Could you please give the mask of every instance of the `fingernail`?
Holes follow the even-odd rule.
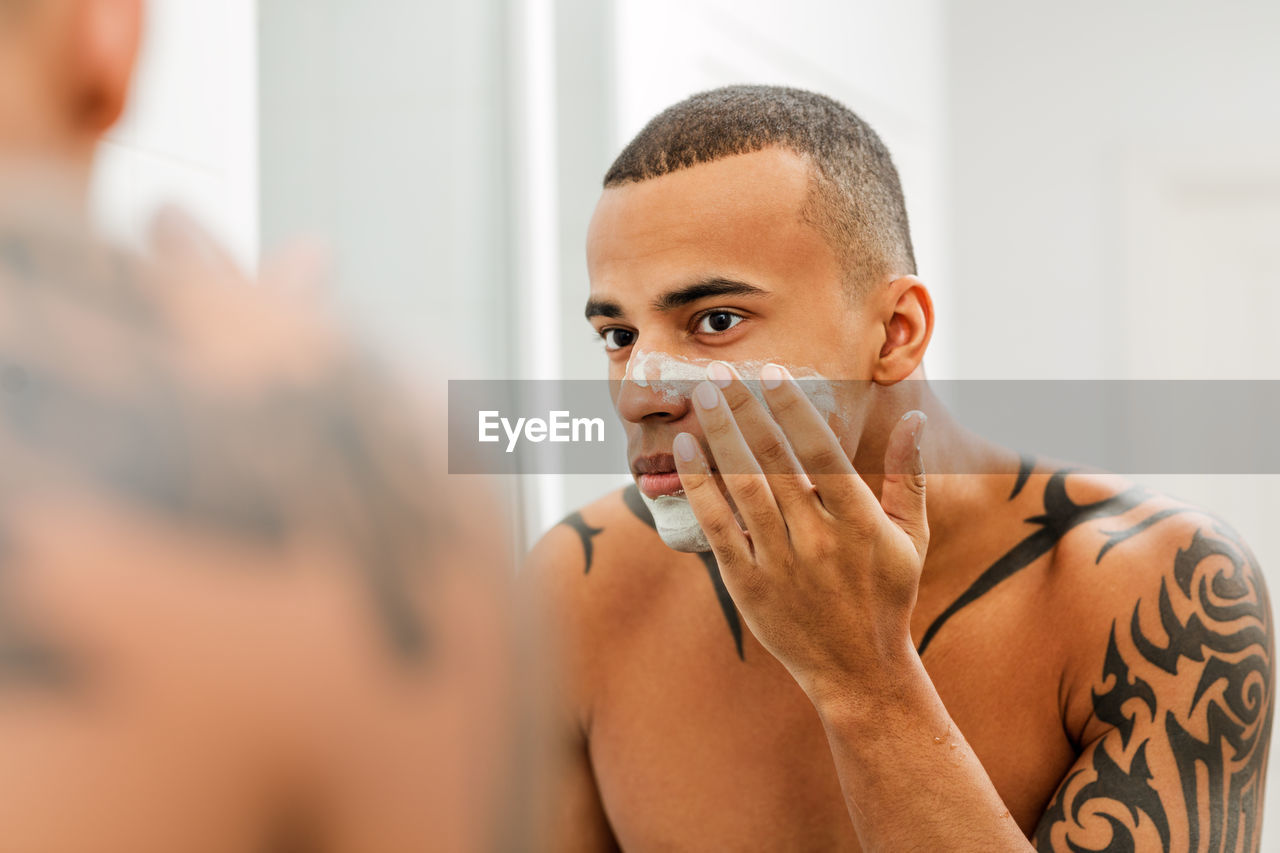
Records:
[[[726,363],[721,361],[715,361],[710,364],[707,369],[707,377],[720,388],[727,388],[732,381],[733,377],[732,371]]]
[[[679,433],[674,440],[674,452],[677,458],[683,462],[690,462],[694,460],[696,456],[697,447],[696,442],[690,434],[686,433]]]
[[[927,415],[919,410],[911,410],[902,417],[904,421],[915,416],[916,420],[912,435],[915,452],[913,462],[913,474],[924,475],[924,466],[921,448],[923,437],[928,420]]]
[[[905,421],[916,417],[917,422],[913,430],[913,440],[918,450],[928,419],[927,415],[923,411],[917,410],[910,410],[901,419]]]
[[[768,363],[761,369],[760,378],[765,389],[770,390],[775,390],[780,387],[786,376],[785,369],[779,365],[774,363]]]
[[[699,406],[705,410],[713,409],[718,405],[720,397],[720,393],[717,387],[710,382],[702,382],[694,389],[694,396]]]

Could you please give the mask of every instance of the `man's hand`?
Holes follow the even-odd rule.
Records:
[[[687,497],[716,554],[725,583],[755,636],[788,670],[813,703],[824,725],[852,824],[864,850],[944,849],[952,851],[1032,850],[976,756],[950,719],[912,644],[909,627],[929,538],[919,443],[926,416],[909,411],[890,435],[880,501],[856,471],[828,424],[783,367],[768,364],[760,376],[770,415],[726,364],[714,363],[692,397],[716,471],[686,432],[676,437],[674,456]],[[721,478],[743,526],[716,482]]]
[[[926,418],[921,411],[908,412],[890,435],[880,501],[860,477],[830,427],[785,368],[770,364],[760,372],[767,411],[727,364],[716,361],[693,395],[694,407],[717,471],[713,472],[696,440],[685,432],[675,438],[674,454],[684,491],[715,552],[726,586],[756,638],[783,663],[820,710],[826,700],[846,702],[873,689],[881,691],[918,660],[910,636],[910,621],[929,538],[925,506],[925,480],[919,445]],[[721,478],[742,525],[715,480]]]

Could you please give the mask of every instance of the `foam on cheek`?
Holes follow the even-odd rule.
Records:
[[[636,349],[628,362],[625,379],[654,392],[670,402],[687,399],[695,385],[707,378],[706,371],[711,359],[682,359],[663,352],[647,352]],[[667,546],[680,552],[709,552],[711,546],[684,494],[653,498],[640,494],[652,514],[657,532]],[[833,383],[814,370],[800,366],[784,365],[800,383],[801,387],[820,412],[827,417],[838,416]],[[760,370],[769,362],[761,360],[746,361],[728,361],[743,379],[747,388],[763,403],[763,389],[759,381]]]
[[[625,379],[655,392],[670,402],[689,397],[694,384],[706,379],[706,370],[712,359],[682,359],[663,352],[648,352],[638,349],[633,352],[628,364]],[[829,417],[837,413],[836,399],[833,384],[818,372],[803,366],[783,365],[787,368],[822,415]],[[760,360],[728,361],[743,379],[747,388],[764,403],[763,390],[758,380],[762,368],[769,362]]]

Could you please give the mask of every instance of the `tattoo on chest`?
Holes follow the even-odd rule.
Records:
[[[739,660],[745,660],[741,622],[736,606],[724,583],[714,554],[709,551],[697,554],[707,572],[714,589],[721,611],[726,621],[736,649]],[[649,527],[656,529],[656,525],[652,516],[640,495],[638,487],[633,484],[623,490],[623,501],[633,514]]]
[[[703,564],[713,586],[719,606],[728,626],[739,660],[745,660],[742,629],[739,613],[725,586],[713,553],[703,552],[697,555]],[[592,565],[593,549],[591,540],[604,529],[589,526],[578,512],[574,512],[560,523],[576,531],[582,542],[586,561],[584,573],[589,573]],[[622,499],[629,510],[643,523],[656,531],[656,525],[636,486],[632,485],[623,490]]]

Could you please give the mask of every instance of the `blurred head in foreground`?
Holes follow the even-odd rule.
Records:
[[[49,173],[41,177],[85,187],[98,140],[119,119],[126,103],[140,41],[143,0],[0,0],[0,147],[10,179],[15,171],[36,166]]]
[[[509,555],[498,510],[481,483],[447,480],[443,445],[383,370],[298,297],[285,267],[263,282],[246,282],[205,235],[176,212],[158,219],[151,256],[126,256],[93,240],[81,207],[94,144],[124,108],[141,25],[140,0],[0,0],[0,756],[0,820],[7,850],[62,851],[474,850],[502,843],[496,811],[505,789],[510,675],[503,587]]]

